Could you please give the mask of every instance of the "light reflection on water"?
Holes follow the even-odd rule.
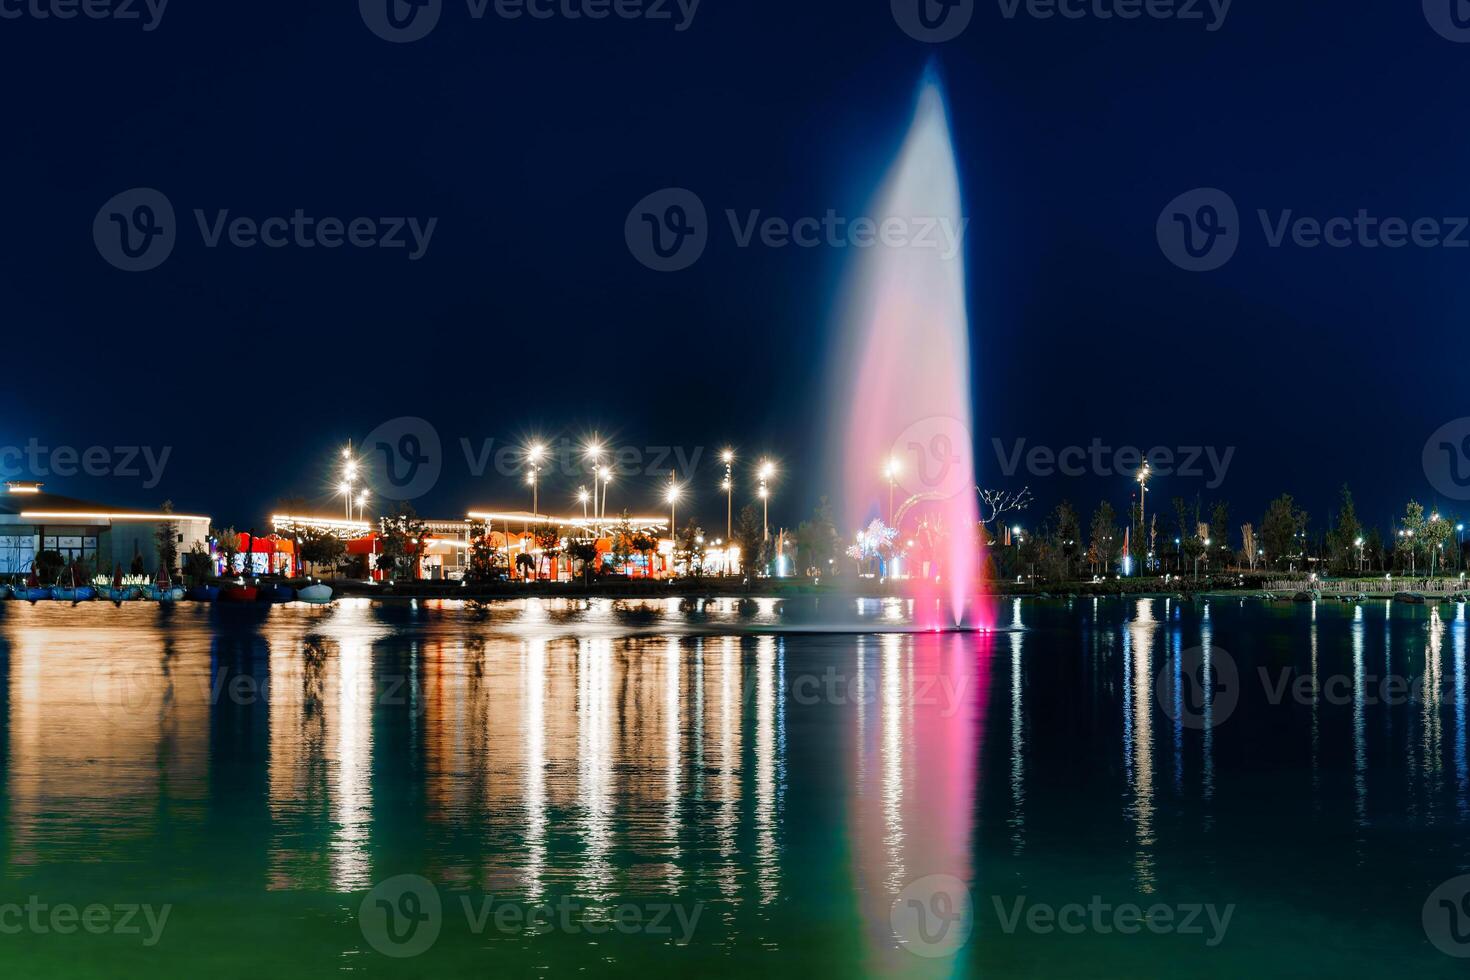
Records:
[[[1422,609],[1087,599],[1070,603],[1011,603],[1012,632],[991,635],[761,630],[760,622],[813,624],[813,612],[722,601],[703,604],[526,601],[479,608],[452,603],[398,609],[351,601],[323,610],[280,608],[231,616],[200,608],[6,606],[0,619],[6,704],[3,858],[7,882],[27,889],[80,880],[184,895],[207,905],[182,921],[210,936],[209,896],[269,908],[267,896],[357,896],[385,877],[413,870],[443,889],[537,900],[576,895],[593,920],[632,897],[673,896],[708,906],[695,946],[716,965],[759,966],[758,954],[854,974],[958,976],[992,964],[1004,974],[1086,963],[1105,972],[1171,966],[1180,946],[1073,946],[997,929],[991,899],[1026,894],[1051,898],[1236,902],[1245,948],[1298,943],[1323,956],[1320,935],[1281,925],[1331,908],[1344,924],[1330,942],[1347,974],[1418,949],[1416,909],[1383,907],[1384,895],[1422,892],[1470,864],[1464,606]],[[929,961],[902,947],[889,913],[900,890],[933,874],[968,882],[978,917],[976,936],[958,956]],[[1241,703],[1222,719],[1207,696],[1202,729],[1180,724],[1192,680],[1183,662],[1196,647],[1206,668],[1227,657],[1239,666]],[[318,946],[368,956],[350,919],[322,919]],[[1316,695],[1270,703],[1259,671],[1316,681]],[[1262,825],[1316,841],[1315,853],[1261,852]],[[1376,902],[1373,944],[1355,946],[1354,909]],[[508,948],[529,967],[562,962],[547,943]],[[1395,665],[1417,683],[1403,700],[1385,699],[1384,673]],[[598,954],[657,963],[658,942]],[[880,624],[895,621],[892,603],[850,608]],[[1260,871],[1291,874],[1291,889],[1263,888]],[[476,937],[447,935],[442,944],[476,949]]]

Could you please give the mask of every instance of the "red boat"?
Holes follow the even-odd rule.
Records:
[[[234,603],[255,603],[258,596],[258,588],[252,585],[234,584],[222,585],[219,592],[219,601]]]

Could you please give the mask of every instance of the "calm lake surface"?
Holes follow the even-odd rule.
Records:
[[[552,601],[392,606],[352,599],[321,610],[6,603],[0,610],[3,781],[0,785],[0,955],[10,976],[622,975],[909,976],[1464,976],[1470,951],[1470,904],[1441,885],[1470,871],[1470,768],[1467,764],[1466,607],[1089,599],[1001,602],[992,634],[884,633],[905,621],[903,604],[828,600],[809,606]]]

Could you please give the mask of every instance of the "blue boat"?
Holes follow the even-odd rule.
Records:
[[[220,590],[217,586],[203,585],[197,585],[190,588],[187,592],[187,598],[192,601],[205,602],[213,602],[218,600],[220,594]]]
[[[263,584],[259,586],[257,594],[257,601],[265,603],[279,604],[292,602],[295,598],[295,590],[291,587],[282,583],[270,584]]]

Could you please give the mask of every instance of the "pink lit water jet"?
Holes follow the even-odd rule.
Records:
[[[946,103],[937,75],[931,69],[921,84],[913,122],[869,214],[880,231],[877,242],[862,258],[838,335],[840,348],[837,410],[844,413],[841,467],[844,513],[848,527],[861,528],[877,516],[899,528],[898,543],[908,552],[907,570],[919,625],[990,625],[993,620],[981,595],[982,551],[974,470],[970,348],[963,239],[967,230]]]

